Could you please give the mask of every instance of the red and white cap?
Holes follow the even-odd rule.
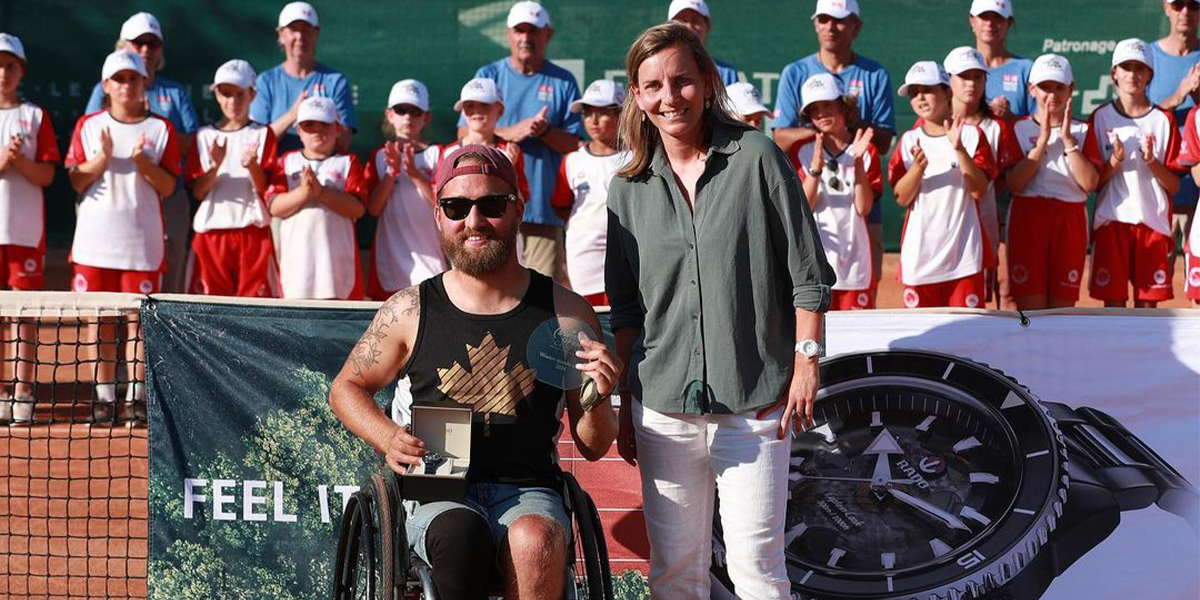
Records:
[[[899,96],[907,96],[910,85],[935,86],[940,85],[949,86],[950,82],[948,73],[941,65],[934,61],[918,61],[912,65],[906,74],[904,83],[898,90]]]
[[[283,28],[296,21],[303,21],[315,28],[319,28],[319,20],[317,12],[313,6],[306,2],[296,1],[289,3],[283,7],[279,14],[277,28]]]
[[[605,107],[620,106],[625,98],[625,89],[611,80],[595,80],[587,87],[581,99],[571,103],[570,108],[571,113],[581,113],[584,105],[596,107]]]
[[[408,104],[427,112],[429,108],[429,96],[427,88],[422,82],[414,79],[405,79],[397,82],[393,85],[389,93],[387,107],[393,107],[402,104]]]
[[[737,82],[729,85],[726,89],[734,110],[739,115],[748,117],[748,116],[772,112],[763,104],[761,94],[753,85],[747,82]]]
[[[0,52],[7,52],[14,55],[23,62],[27,61],[22,42],[16,36],[6,33],[0,33]]]
[[[1073,82],[1073,71],[1068,59],[1058,54],[1045,54],[1038,57],[1032,65],[1029,78],[1029,84],[1036,85],[1045,81],[1053,81],[1070,86]]]
[[[1006,19],[1012,18],[1013,14],[1011,4],[1009,0],[973,0],[970,9],[970,15],[978,17],[988,12],[993,12]]]
[[[973,47],[969,46],[960,46],[950,51],[945,58],[943,62],[943,66],[950,75],[959,75],[967,71],[974,70],[981,70],[986,72],[988,70],[981,53]]]
[[[233,59],[224,63],[217,69],[210,89],[215,90],[220,84],[228,84],[243,88],[254,89],[256,80],[256,73],[247,61],[239,59]]]
[[[130,41],[148,33],[157,37],[160,41],[164,39],[162,33],[160,25],[156,17],[147,12],[140,12],[131,16],[123,23],[120,33],[120,39]]]
[[[692,10],[706,18],[710,18],[710,11],[704,0],[672,0],[669,6],[667,20],[672,20],[680,13],[686,10]]]
[[[537,2],[528,0],[515,3],[512,7],[507,18],[507,28],[514,28],[522,24],[529,24],[539,28],[544,28],[550,25],[550,20],[549,15],[545,8]]]
[[[487,78],[473,78],[464,85],[460,93],[460,98],[454,106],[454,111],[462,111],[462,107],[465,102],[470,101],[478,102],[488,104],[498,103],[503,104],[503,98],[494,80]]]
[[[518,178],[514,167],[507,154],[495,147],[472,144],[460,146],[460,147],[440,161],[435,178],[435,196],[439,196],[444,186],[453,178],[464,175],[479,174],[497,177],[507,183],[515,193],[519,194]],[[459,157],[469,152],[483,156],[487,164],[480,164],[456,166]]]
[[[325,123],[340,123],[337,109],[332,99],[321,96],[315,96],[304,99],[298,108],[296,122],[300,123],[311,121]]]
[[[826,15],[838,19],[842,19],[852,15],[858,16],[860,14],[857,0],[818,0],[815,10],[811,18],[814,19],[821,15]]]
[[[1136,38],[1128,38],[1117,43],[1113,53],[1111,66],[1115,67],[1127,61],[1135,61],[1143,63],[1152,70],[1154,69],[1154,60],[1147,45],[1143,40]]]
[[[818,73],[806,79],[801,88],[802,103],[801,108],[801,114],[812,104],[816,102],[838,100],[844,96],[844,91],[840,79],[829,73]]]
[[[107,80],[119,72],[127,70],[132,71],[144,77],[149,77],[141,56],[133,52],[126,50],[118,50],[108,55],[104,62],[102,70],[102,80]]]

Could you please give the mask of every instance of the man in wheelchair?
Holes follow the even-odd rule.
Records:
[[[331,386],[330,403],[336,415],[348,429],[382,455],[393,472],[402,473],[411,465],[425,465],[425,443],[385,416],[371,397],[399,377],[408,377],[413,401],[452,401],[473,407],[476,419],[471,428],[471,456],[465,500],[428,502],[417,507],[405,524],[410,546],[431,568],[440,599],[483,599],[489,594],[489,575],[498,565],[507,598],[561,600],[565,587],[565,566],[571,526],[563,504],[556,448],[564,397],[572,435],[581,456],[596,461],[607,452],[617,432],[617,420],[608,400],[623,367],[603,343],[581,339],[576,368],[594,383],[596,402],[584,410],[578,391],[563,391],[536,378],[525,357],[528,340],[540,325],[566,316],[587,323],[601,341],[599,322],[588,301],[519,263],[516,241],[525,203],[518,190],[517,175],[507,155],[493,147],[466,145],[442,160],[433,184],[437,200],[436,219],[443,249],[453,269],[393,295],[379,310]]]

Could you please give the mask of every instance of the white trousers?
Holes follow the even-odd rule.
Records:
[[[785,570],[783,534],[786,514],[790,436],[778,440],[779,409],[764,419],[756,419],[754,413],[696,415],[659,413],[634,400],[632,407],[642,485],[646,526],[650,544],[650,588],[652,600],[709,599],[714,489],[720,497],[719,507],[728,572],[738,598],[745,600],[789,600],[791,587]]]

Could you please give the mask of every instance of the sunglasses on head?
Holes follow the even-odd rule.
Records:
[[[499,218],[504,215],[509,202],[516,202],[517,196],[513,194],[492,194],[473,199],[458,197],[451,197],[439,199],[439,205],[448,219],[455,221],[463,220],[470,214],[472,207],[478,207],[481,215],[487,218]]]
[[[426,112],[415,106],[398,104],[392,107],[391,109],[397,116],[422,116]]]

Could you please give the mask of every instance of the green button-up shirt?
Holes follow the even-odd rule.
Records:
[[[679,187],[663,150],[658,148],[646,175],[631,180],[615,176],[610,185],[607,201],[609,215],[605,274],[613,329],[640,328],[642,332],[627,366],[630,392],[652,410],[669,413],[739,413],[767,407],[784,396],[794,364],[795,308],[822,312],[828,307],[835,276],[826,260],[810,209],[791,164],[775,144],[761,133],[719,123],[714,126],[704,171],[696,186],[693,212]]]

